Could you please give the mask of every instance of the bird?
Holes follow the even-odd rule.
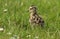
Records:
[[[39,15],[38,15],[37,11],[37,7],[35,5],[31,5],[29,8],[29,14],[30,12],[29,20],[30,24],[36,24],[42,26],[40,27],[44,27],[44,22],[43,18]]]

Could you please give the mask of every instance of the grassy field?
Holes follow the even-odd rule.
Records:
[[[0,0],[0,27],[3,27],[4,29],[4,31],[0,31],[0,39],[60,39],[60,0]],[[44,28],[42,28],[39,26],[35,26],[35,27],[32,31],[31,26],[29,23],[29,12],[27,12],[28,9],[31,4],[32,6],[32,4],[37,6],[38,10],[37,9],[39,16],[40,14],[43,18],[45,22]]]

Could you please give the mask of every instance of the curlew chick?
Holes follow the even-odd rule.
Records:
[[[43,17],[41,17],[37,14],[37,10],[36,6],[32,5],[29,7],[30,16],[29,20],[30,24],[37,24],[41,26],[42,28],[44,24],[44,20],[41,18]]]

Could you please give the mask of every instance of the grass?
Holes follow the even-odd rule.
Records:
[[[0,27],[4,27],[4,32],[0,32],[0,39],[60,39],[60,0],[0,0]],[[32,6],[32,4],[36,5],[38,9],[37,10],[39,15],[43,15],[42,16],[45,22],[45,26],[44,24],[45,28],[41,28],[40,26],[36,27],[38,26],[35,26],[35,30],[34,28],[32,31],[31,26],[29,23],[29,12],[27,12],[28,9],[31,4]]]

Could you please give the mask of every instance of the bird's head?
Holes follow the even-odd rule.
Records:
[[[35,7],[37,6],[31,5],[29,8],[29,12],[31,13],[35,13],[37,8]]]

